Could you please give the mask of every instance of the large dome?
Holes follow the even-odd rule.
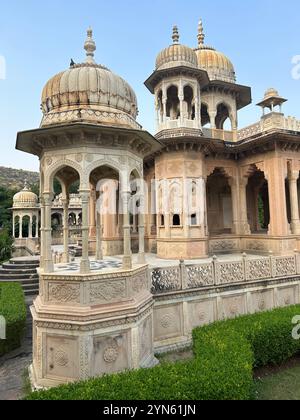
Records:
[[[13,208],[34,208],[38,207],[38,199],[37,195],[30,190],[28,186],[26,181],[25,180],[25,185],[22,191],[14,195],[13,200]]]
[[[195,51],[198,61],[198,65],[200,69],[206,70],[209,76],[211,81],[218,80],[223,81],[231,83],[236,83],[236,75],[234,67],[232,63],[229,58],[222,53],[216,50],[212,47],[206,46],[204,44],[205,35],[204,35],[202,22],[201,20],[199,24],[198,37],[198,47]]]
[[[137,99],[133,90],[127,82],[113,73],[105,67],[97,64],[94,60],[94,53],[96,46],[92,37],[92,30],[89,29],[85,49],[87,53],[87,58],[85,63],[81,64],[75,64],[72,59],[70,69],[56,75],[48,81],[43,90],[42,97],[42,110],[44,115],[41,126],[55,125],[64,123],[81,122],[97,124],[122,126],[132,128],[141,128],[136,121],[138,110]]]
[[[175,26],[173,29],[173,34],[172,38],[173,40],[173,44],[161,51],[157,57],[156,62],[156,70],[161,70],[174,67],[183,66],[187,67],[198,68],[197,56],[194,51],[190,48],[186,46],[179,44],[179,37],[178,28]]]

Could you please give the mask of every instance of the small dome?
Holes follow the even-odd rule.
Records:
[[[219,80],[231,83],[236,83],[236,76],[234,67],[232,63],[227,56],[220,52],[215,50],[213,47],[205,46],[204,44],[205,34],[204,36],[202,21],[200,21],[198,29],[198,47],[195,51],[197,56],[198,64],[199,68],[205,70],[208,74],[211,80]]]
[[[38,199],[37,195],[30,190],[27,184],[27,182],[25,182],[25,186],[24,186],[23,190],[16,194],[13,198],[13,208],[27,208],[38,207]]]
[[[270,88],[265,92],[264,99],[268,99],[274,97],[280,97],[279,93],[276,89],[272,88]]]
[[[159,53],[156,60],[156,70],[161,70],[174,67],[183,66],[195,68],[199,68],[198,67],[197,57],[194,51],[190,48],[186,46],[179,44],[179,37],[178,28],[175,26],[173,29],[173,34],[172,38],[173,40],[173,44]]]
[[[136,121],[138,110],[137,99],[135,93],[128,83],[120,77],[113,73],[105,67],[97,64],[94,60],[94,53],[96,46],[92,36],[92,30],[89,29],[85,49],[87,53],[87,58],[85,63],[81,64],[75,64],[72,59],[70,69],[56,75],[48,81],[43,90],[42,97],[42,108],[43,114],[42,127],[54,124],[78,122],[123,126],[137,129],[141,128]]]

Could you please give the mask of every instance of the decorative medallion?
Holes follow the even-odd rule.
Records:
[[[114,345],[116,346],[106,348],[106,349],[104,352],[103,358],[106,363],[114,363],[117,359],[119,355],[119,351],[117,345]]]
[[[55,356],[55,361],[58,366],[64,367],[68,365],[69,361],[69,359],[67,353],[60,349],[61,350],[56,351]]]
[[[174,324],[174,317],[172,315],[168,314],[167,314],[163,316],[161,320],[161,326],[165,329],[172,327]]]

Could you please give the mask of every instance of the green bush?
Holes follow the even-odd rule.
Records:
[[[12,255],[13,247],[13,240],[11,236],[9,234],[8,230],[4,229],[5,230],[0,231],[0,263],[4,262],[10,259]]]
[[[0,283],[0,316],[4,316],[6,323],[6,340],[0,340],[0,356],[10,351],[20,347],[21,341],[24,331],[26,320],[26,306],[23,291],[21,285],[14,283]]]
[[[300,305],[287,308],[279,309],[269,312],[241,317],[233,320],[224,321],[200,328],[195,329],[193,333],[193,347],[195,358],[190,361],[163,364],[152,369],[132,371],[103,377],[30,394],[27,400],[247,400],[253,398],[253,367],[281,363],[300,351],[300,342],[292,339],[292,320],[294,316],[300,314]]]

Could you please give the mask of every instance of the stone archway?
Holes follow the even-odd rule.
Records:
[[[255,166],[253,166],[249,174],[247,189],[247,201],[248,217],[248,221],[252,234],[258,233],[263,234],[267,233],[269,228],[270,220],[269,194],[268,183],[264,173]]]
[[[233,213],[231,189],[228,177],[223,168],[217,168],[207,177],[207,206],[208,228],[210,235],[214,235],[231,234],[233,230]]]

